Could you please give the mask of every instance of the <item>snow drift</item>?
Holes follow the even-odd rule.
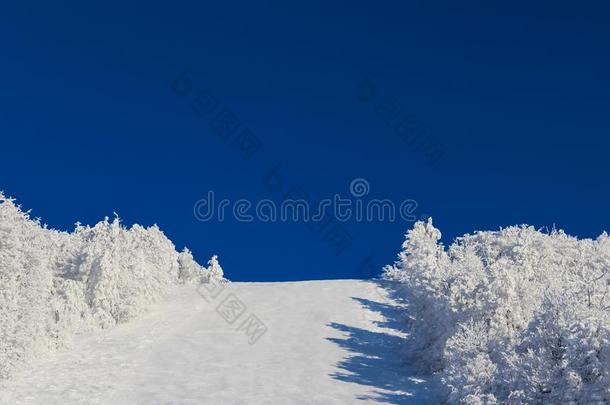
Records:
[[[118,217],[111,222],[107,218],[93,227],[78,225],[72,233],[52,230],[33,219],[10,199],[0,193],[0,378],[5,378],[21,363],[26,362],[34,356],[65,346],[75,333],[108,327],[137,317],[152,303],[159,300],[172,285],[183,283],[198,283],[224,279],[216,257],[212,258],[208,270],[197,264],[188,248],[178,253],[173,244],[156,225],[148,228],[136,225],[128,229],[122,226]]]
[[[458,238],[446,251],[438,241],[442,235],[430,222],[419,222],[408,232],[397,264],[385,268],[385,277],[402,281],[411,303],[408,312],[413,334],[406,345],[409,356],[438,374],[447,388],[450,402],[474,404],[511,403],[607,403],[610,399],[610,293],[610,239],[605,232],[595,240],[574,238],[556,230],[546,234],[527,226],[514,226],[494,232],[479,232]]]

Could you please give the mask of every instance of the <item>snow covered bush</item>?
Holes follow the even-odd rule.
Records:
[[[579,240],[556,230],[546,234],[527,226],[515,226],[493,232],[479,232],[458,238],[447,250],[439,243],[441,235],[430,221],[418,223],[408,232],[397,264],[385,268],[385,277],[401,281],[410,300],[409,316],[412,332],[407,349],[408,355],[439,376],[448,389],[450,403],[484,404],[503,403],[511,404],[532,403],[604,403],[610,401],[610,238],[604,233],[595,240]]]
[[[185,282],[212,283],[222,282],[226,281],[224,277],[224,273],[222,268],[219,263],[217,255],[213,255],[208,264],[208,268],[204,268],[197,263],[195,261],[189,249],[186,248],[180,253],[178,258],[179,268],[179,278]]]
[[[52,275],[46,270],[51,258],[43,253],[52,245],[51,237],[44,237],[41,226],[36,222],[31,220],[14,205],[12,200],[7,200],[0,193],[0,374],[6,374],[6,370],[18,363],[24,355],[44,348],[47,342],[43,337],[51,326],[47,306],[52,288]]]
[[[201,283],[223,278],[223,274],[216,257],[212,257],[210,270],[196,263],[188,249],[178,254],[173,244],[157,226],[145,228],[139,225],[126,229],[116,217],[111,223],[107,218],[93,227],[77,225],[74,232],[68,233],[48,229],[37,220],[33,220],[11,200],[0,193],[0,378],[8,376],[11,370],[34,356],[64,346],[75,333],[110,326],[127,321],[139,315],[152,303],[158,300],[174,285],[181,283]]]
[[[224,280],[224,273],[222,268],[219,263],[217,255],[213,255],[208,264],[209,265],[207,269],[208,279],[205,281],[212,282],[220,282]]]

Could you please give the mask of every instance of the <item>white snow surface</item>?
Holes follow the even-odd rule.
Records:
[[[77,336],[69,349],[48,354],[29,363],[0,385],[0,403],[5,404],[268,404],[344,404],[365,403],[416,404],[435,403],[434,394],[438,389],[431,380],[415,375],[400,353],[404,340],[404,304],[393,298],[393,282],[348,280],[279,283],[230,283],[213,298],[215,292],[192,285],[175,286],[164,300],[153,305],[146,314],[126,324]],[[253,313],[267,328],[252,345],[248,335],[238,326]],[[236,298],[243,304],[243,314],[230,325],[216,309]]]

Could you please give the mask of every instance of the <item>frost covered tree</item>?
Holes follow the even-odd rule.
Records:
[[[32,219],[14,201],[0,193],[0,378],[5,377],[19,365],[39,354],[64,346],[76,332],[107,327],[127,321],[141,314],[152,303],[162,298],[172,286],[186,282],[206,282],[211,278],[222,278],[223,272],[215,258],[210,272],[195,262],[190,251],[177,252],[174,245],[157,226],[145,227],[138,225],[128,228],[123,226],[117,216],[112,222],[107,218],[92,227],[77,224],[73,233],[52,230]]]
[[[429,222],[417,222],[407,235],[396,264],[385,268],[385,277],[400,281],[409,300],[408,316],[412,327],[407,352],[429,370],[434,371],[447,388],[447,397],[450,403],[484,404],[503,403],[511,404],[532,403],[610,403],[610,241],[606,232],[595,240],[586,239],[580,240],[557,230],[545,233],[528,226],[515,226],[492,232],[478,232],[460,237],[445,251],[439,243],[440,232]]]
[[[31,358],[33,351],[44,350],[47,343],[43,337],[50,321],[45,314],[52,290],[52,275],[48,270],[50,258],[46,253],[51,244],[39,223],[30,219],[28,213],[22,212],[12,199],[6,198],[0,193],[0,376],[6,376],[11,368],[20,362]]]
[[[189,249],[185,247],[178,257],[179,271],[179,278],[184,282],[194,282],[201,283],[207,281],[207,269],[198,264],[193,258],[192,253]]]
[[[417,222],[414,228],[408,231],[400,253],[398,262],[393,266],[386,266],[384,273],[385,277],[403,282],[410,287],[409,296],[411,304],[414,309],[410,314],[410,322],[422,326],[412,337],[408,351],[413,361],[420,361],[429,370],[440,369],[442,357],[440,353],[448,332],[445,327],[450,321],[445,317],[452,316],[450,312],[440,307],[447,304],[441,299],[431,299],[435,294],[440,294],[447,288],[448,276],[446,263],[448,259],[443,247],[439,242],[441,235],[440,231],[433,226],[431,218],[426,222]]]
[[[208,269],[207,267],[208,275],[208,282],[220,282],[224,281],[224,273],[222,268],[219,263],[217,255],[213,255],[211,259],[208,262]]]

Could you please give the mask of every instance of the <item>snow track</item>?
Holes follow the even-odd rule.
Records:
[[[231,283],[221,290],[183,286],[174,289],[168,299],[137,320],[93,335],[77,337],[71,349],[36,361],[0,386],[0,403],[5,404],[286,404],[349,404],[366,402],[399,403],[434,403],[432,383],[413,377],[399,355],[404,333],[400,308],[402,304],[390,298],[392,284],[372,281],[340,280],[285,283]]]

